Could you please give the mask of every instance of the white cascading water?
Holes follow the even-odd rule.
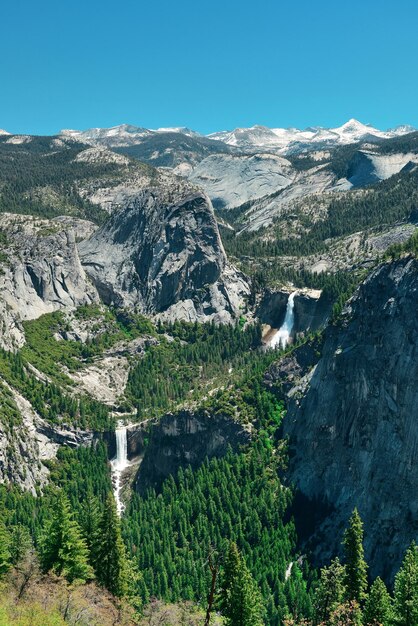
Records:
[[[121,500],[122,474],[129,464],[127,456],[127,428],[124,426],[118,426],[115,431],[116,439],[116,456],[111,462],[113,477],[114,494],[116,502],[118,514],[120,516],[124,510],[124,506]]]
[[[289,296],[287,304],[285,318],[283,323],[279,330],[275,334],[270,341],[269,346],[272,348],[278,347],[281,348],[285,348],[289,342],[293,328],[294,322],[294,299],[296,295],[296,292],[292,292]]]
[[[293,562],[290,562],[290,563],[287,568],[285,574],[285,579],[286,581],[290,578],[293,566]]]

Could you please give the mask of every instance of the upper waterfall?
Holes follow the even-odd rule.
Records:
[[[297,293],[298,292],[294,292],[289,295],[287,304],[285,318],[283,323],[279,330],[275,334],[272,338],[269,345],[272,348],[278,347],[281,348],[285,348],[289,342],[293,328],[294,324],[294,299]]]
[[[117,506],[117,510],[119,515],[123,512],[124,506],[121,500],[121,479],[123,471],[127,468],[129,464],[127,456],[127,430],[126,426],[118,426],[115,431],[116,441],[116,456],[111,462],[112,470],[113,474],[114,494]]]

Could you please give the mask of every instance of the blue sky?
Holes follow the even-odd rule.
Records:
[[[353,117],[382,128],[408,123],[418,126],[418,2],[414,0],[303,0],[299,1],[237,0],[128,0],[3,0],[0,4],[0,127],[13,132],[52,134],[63,128],[84,128],[128,123],[153,128],[163,126],[185,125],[204,133],[258,123],[269,126],[336,126]]]

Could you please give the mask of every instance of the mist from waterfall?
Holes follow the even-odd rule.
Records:
[[[294,292],[289,295],[287,304],[285,318],[283,323],[279,330],[275,334],[270,341],[269,347],[274,348],[278,347],[281,348],[285,348],[289,342],[293,328],[294,324],[294,299],[297,293],[298,292]]]
[[[121,500],[122,476],[123,471],[127,468],[129,464],[127,456],[127,430],[126,426],[118,426],[115,431],[116,443],[116,456],[111,462],[113,478],[114,494],[116,502],[118,515],[120,516],[124,510],[124,506]]]

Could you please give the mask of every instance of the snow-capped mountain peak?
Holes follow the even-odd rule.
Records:
[[[7,131],[2,129],[0,129],[0,130],[0,136],[3,135],[9,135],[12,134]]]
[[[127,124],[123,124],[108,128],[91,128],[84,131],[64,129],[59,134],[88,143],[96,142],[113,147],[129,145],[139,142],[144,137],[152,133],[149,129],[143,128]]]
[[[179,133],[188,136],[193,137],[197,137],[202,136],[201,134],[187,127],[163,127],[155,130],[155,132],[162,133]]]
[[[293,128],[271,128],[261,125],[257,125],[247,128],[238,127],[233,130],[219,131],[206,136],[211,139],[219,141],[249,153],[264,151],[281,155],[326,149],[341,145],[366,141],[372,143],[377,141],[406,134],[415,131],[413,127],[405,125],[385,131],[381,130],[352,118],[340,126],[332,128],[327,128],[316,126],[303,129]],[[186,127],[166,127],[152,130],[127,124],[123,124],[109,128],[91,128],[83,131],[75,130],[63,130],[60,134],[86,143],[104,145],[108,147],[125,147],[139,144],[150,137],[167,133],[176,133],[197,139],[205,137]]]
[[[354,143],[366,140],[370,141],[398,136],[416,130],[410,126],[401,126],[392,130],[382,131],[352,118],[342,125],[334,128],[310,127],[303,130],[295,128],[269,128],[261,126],[254,126],[250,128],[238,128],[232,131],[223,131],[209,135],[212,139],[216,139],[228,144],[245,149],[262,149],[273,150],[280,154],[332,147],[336,145]]]

